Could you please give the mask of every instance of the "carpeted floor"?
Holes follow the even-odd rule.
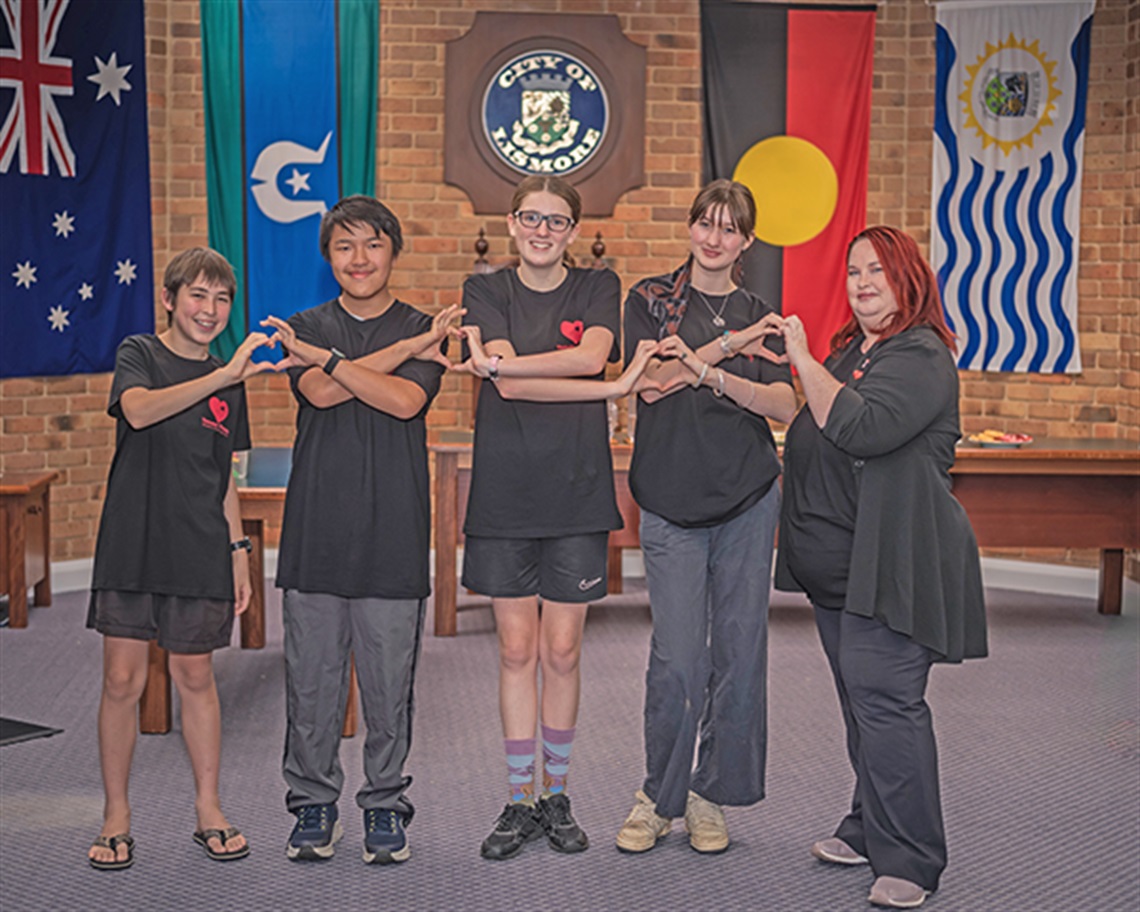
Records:
[[[583,664],[583,700],[571,771],[574,810],[593,842],[584,856],[561,856],[538,841],[507,863],[480,860],[477,849],[505,800],[505,775],[496,709],[495,644],[489,608],[461,612],[456,639],[427,638],[418,682],[415,742],[409,765],[417,817],[410,830],[413,858],[400,867],[369,867],[360,863],[360,819],[350,795],[359,785],[360,736],[342,746],[348,782],[341,809],[348,833],[334,860],[318,864],[288,863],[282,849],[293,819],[285,813],[279,768],[284,712],[279,598],[271,589],[268,648],[261,651],[224,650],[216,658],[224,722],[223,796],[228,815],[251,838],[252,856],[227,866],[211,862],[189,838],[194,826],[190,773],[179,734],[140,738],[132,783],[137,863],[129,872],[97,873],[86,865],[85,850],[101,824],[101,792],[94,730],[100,670],[99,636],[83,628],[85,593],[62,594],[51,608],[33,609],[27,630],[0,630],[0,714],[64,729],[60,735],[0,748],[0,910],[222,910],[231,909],[568,910],[867,910],[868,869],[835,869],[816,862],[806,852],[812,840],[827,835],[845,808],[850,787],[836,702],[808,610],[795,598],[776,596],[772,613],[768,798],[753,809],[729,809],[732,848],[722,856],[702,857],[689,850],[682,826],[648,856],[618,854],[612,842],[642,776],[641,704],[649,631],[647,599],[634,580],[630,593],[591,607]],[[990,591],[991,658],[933,671],[930,693],[940,745],[943,798],[952,859],[939,891],[926,905],[934,912],[1075,912],[1140,909],[1140,631],[1135,611],[1118,618],[1099,617],[1089,601]]]

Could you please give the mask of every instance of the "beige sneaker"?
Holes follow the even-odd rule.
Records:
[[[930,893],[917,884],[907,880],[891,876],[880,876],[873,883],[868,900],[872,904],[894,908],[912,909],[921,906]]]
[[[623,852],[640,853],[653,848],[657,841],[668,833],[672,824],[671,819],[659,816],[656,812],[654,803],[639,789],[635,794],[636,803],[619,831],[616,840],[617,848]]]
[[[825,862],[843,865],[863,865],[869,863],[869,859],[855,851],[843,840],[836,837],[831,837],[815,842],[812,846],[810,851],[813,856]]]
[[[685,825],[689,834],[691,848],[702,853],[720,853],[728,848],[729,838],[723,810],[717,805],[690,791],[688,795],[685,814]]]

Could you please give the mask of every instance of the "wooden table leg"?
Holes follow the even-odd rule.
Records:
[[[157,646],[155,640],[148,643],[148,659],[147,682],[139,706],[139,730],[145,734],[164,734],[169,732],[171,727],[171,693],[167,651]]]
[[[44,568],[43,578],[34,587],[34,602],[36,606],[50,606],[52,601],[51,578],[50,531],[50,486],[45,486],[40,501],[39,507],[42,512],[41,543]]]
[[[357,717],[357,695],[358,691],[354,656],[350,656],[350,678],[346,710],[342,732],[342,737],[351,738],[356,734],[358,722]]]
[[[1124,557],[1123,549],[1102,549],[1100,555],[1098,606],[1098,613],[1106,615],[1120,615],[1122,610]]]
[[[264,557],[264,522],[260,519],[242,519],[243,533],[251,540],[252,548],[249,556],[252,596],[247,611],[240,616],[241,642],[242,648],[260,649],[265,647],[265,580]]]
[[[607,594],[620,594],[623,590],[622,559],[622,546],[609,545],[607,552]]]
[[[457,631],[456,611],[457,599],[458,491],[458,454],[437,452],[435,456],[435,562],[434,595],[434,636],[455,636]]]
[[[8,595],[9,617],[9,627],[14,628],[26,628],[28,621],[27,589],[25,564],[26,526],[26,516],[27,504],[25,496],[5,497],[4,508],[6,515],[3,520],[3,543],[7,578],[2,582]]]

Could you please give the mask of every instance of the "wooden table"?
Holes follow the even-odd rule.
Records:
[[[981,547],[1059,548],[1094,548],[1100,551],[1098,612],[1117,616],[1121,611],[1125,549],[1140,549],[1140,445],[1124,441],[1096,440],[1042,439],[1019,449],[987,449],[966,444],[960,447],[953,473],[954,493],[967,511]]]
[[[1124,550],[1140,548],[1140,446],[1121,441],[1043,439],[1021,449],[995,449],[961,446],[952,472],[955,494],[967,511],[981,547],[1044,547],[1095,548],[1101,551],[1098,611],[1103,614],[1121,613]],[[435,635],[456,635],[457,574],[456,548],[462,540],[462,522],[470,489],[471,443],[439,443],[428,446],[435,458],[435,572],[434,589]],[[639,512],[629,491],[628,476],[631,446],[614,446],[615,491],[626,528],[610,534],[609,577],[612,591],[620,591],[621,548],[638,546]]]
[[[249,607],[240,617],[240,641],[242,649],[260,649],[265,647],[265,587],[264,530],[266,521],[281,523],[287,483],[291,466],[292,449],[288,447],[253,448],[250,452],[247,478],[239,482],[238,489],[244,534],[251,540],[250,565],[252,595]],[[165,733],[170,730],[171,700],[167,652],[151,641],[147,684],[140,702],[140,730],[144,733]],[[357,722],[356,677],[353,669],[350,679],[348,702],[343,731],[345,738],[356,734]]]
[[[50,486],[60,475],[54,471],[27,473],[7,473],[0,476],[0,590],[8,595],[9,627],[26,628],[28,621],[27,587],[34,586],[33,600],[36,606],[49,606],[52,602],[50,556]]]

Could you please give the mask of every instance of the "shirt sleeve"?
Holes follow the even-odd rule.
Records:
[[[626,365],[631,360],[639,342],[645,339],[657,341],[659,337],[658,326],[650,313],[646,299],[635,289],[631,289],[626,299],[624,310],[624,344]]]
[[[616,274],[608,269],[594,271],[590,277],[590,295],[587,303],[584,322],[587,328],[597,326],[610,330],[613,336],[613,344],[607,360],[612,362],[620,360],[621,354],[619,343],[621,331],[620,300],[620,282]]]
[[[250,450],[251,446],[251,438],[249,418],[248,400],[244,383],[237,385],[237,419],[234,432],[234,451]]]
[[[392,371],[392,375],[411,381],[420,387],[426,395],[425,410],[429,407],[439,391],[444,370],[443,366],[433,361],[427,361],[414,358],[409,358]],[[432,319],[414,308],[409,308],[410,322],[406,329],[404,339],[430,331]]]
[[[944,356],[927,346],[900,346],[886,348],[872,360],[857,388],[843,386],[835,399],[822,433],[833,444],[850,455],[858,457],[875,457],[895,450],[919,435],[953,404],[958,392],[957,372],[947,351]]]
[[[467,312],[464,323],[480,327],[482,342],[500,339],[510,340],[508,321],[506,317],[506,298],[505,281],[509,278],[505,272],[488,276],[471,276],[465,282],[463,288],[462,303]]]
[[[286,321],[294,330],[299,340],[326,348],[324,341],[319,332],[310,312],[302,311],[289,317]],[[287,368],[286,372],[289,376],[291,388],[295,397],[299,403],[308,404],[308,400],[304,396],[299,386],[302,375],[311,369],[315,369],[316,365]]]
[[[152,388],[154,383],[151,367],[151,356],[141,338],[137,336],[130,336],[123,340],[117,349],[115,366],[107,410],[109,415],[117,419],[122,417],[120,402],[121,396],[126,390],[136,387]]]

